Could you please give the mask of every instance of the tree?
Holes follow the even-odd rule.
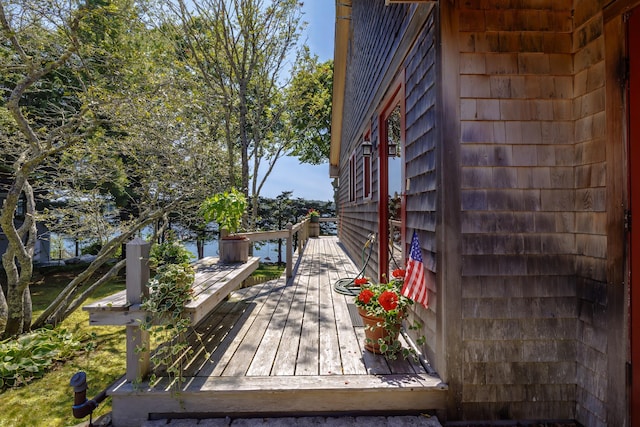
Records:
[[[86,92],[77,97],[81,105],[59,104],[49,110],[49,104],[32,108],[35,113],[46,112],[46,120],[43,113],[37,115],[43,120],[37,121],[32,119],[29,109],[20,106],[26,95],[37,91],[39,82],[46,76],[51,75],[69,64],[68,70],[73,73],[78,71],[77,66],[78,41],[77,35],[80,24],[92,11],[90,6],[74,8],[64,15],[54,2],[48,4],[46,10],[23,8],[16,5],[6,6],[3,1],[0,5],[0,23],[3,36],[7,42],[3,43],[3,69],[10,71],[13,83],[4,100],[5,115],[10,116],[11,126],[2,141],[10,165],[11,174],[0,214],[0,225],[8,241],[8,247],[2,258],[8,282],[7,295],[0,300],[0,327],[4,326],[4,336],[15,335],[30,327],[31,305],[29,287],[32,271],[32,259],[36,240],[35,207],[34,192],[30,180],[45,160],[79,142],[94,130],[96,122],[91,99]],[[23,196],[26,201],[26,213],[22,222],[14,221],[19,201]],[[48,51],[39,50],[44,45]]]
[[[296,55],[298,41],[302,28],[300,4],[295,0],[205,0],[189,3],[183,0],[177,0],[177,4],[168,2],[168,10],[181,22],[185,43],[190,55],[208,89],[208,99],[221,102],[224,108],[223,120],[226,138],[229,169],[233,170],[238,151],[240,159],[240,186],[247,196],[250,190],[253,202],[250,228],[254,227],[258,207],[257,203],[262,186],[279,158],[291,151],[293,139],[288,127],[283,94],[287,61]],[[266,160],[266,174],[260,175],[260,169]],[[235,175],[231,172],[230,184],[234,185]]]
[[[217,141],[203,139],[194,112],[200,105],[188,101],[196,87],[187,70],[174,67],[175,52],[169,50],[160,30],[146,27],[131,2],[99,0],[76,4],[72,2],[33,2],[25,0],[17,4],[0,2],[0,26],[5,40],[0,45],[0,54],[6,90],[0,110],[0,120],[5,124],[0,131],[0,141],[5,157],[8,187],[0,215],[0,225],[10,245],[2,258],[8,281],[7,295],[0,293],[0,329],[5,337],[15,335],[29,328],[31,322],[29,285],[36,234],[36,193],[74,205],[79,212],[71,218],[55,206],[48,208],[49,218],[64,230],[74,224],[102,215],[101,221],[111,227],[103,233],[104,242],[95,260],[66,287],[34,323],[34,327],[57,323],[82,303],[89,294],[124,265],[124,261],[117,262],[102,278],[93,277],[98,268],[110,261],[122,244],[142,230],[161,222],[166,224],[172,214],[191,211],[207,193],[220,189]],[[15,218],[20,199],[26,200],[26,214],[21,222]],[[104,207],[115,207],[115,214],[105,217]],[[58,96],[42,96],[42,91],[52,92]],[[91,198],[95,203],[83,203]]]
[[[298,157],[302,163],[319,164],[328,161],[330,146],[331,114],[333,79],[333,61],[329,60],[319,64],[317,55],[311,55],[309,49],[305,47],[301,60],[297,62],[293,72],[293,79],[286,89],[287,103],[287,108],[291,115],[291,122],[295,138],[295,145],[291,153]]]
[[[152,225],[158,235],[176,217],[186,223],[193,217],[202,199],[223,187],[222,168],[218,160],[218,141],[203,134],[198,114],[201,105],[192,101],[192,96],[198,84],[190,78],[190,73],[175,60],[175,56],[165,54],[170,47],[163,31],[155,30],[145,31],[141,29],[137,36],[126,39],[126,45],[134,46],[136,50],[117,49],[120,54],[127,51],[130,58],[124,62],[127,66],[127,77],[120,80],[117,90],[102,86],[101,98],[110,101],[103,104],[101,112],[108,120],[108,131],[96,136],[81,150],[69,150],[69,162],[60,164],[53,189],[65,188],[81,195],[88,190],[99,193],[103,199],[109,199],[124,212],[114,217],[115,231],[97,258],[110,254],[131,236]],[[56,324],[79,306],[104,279],[100,279],[80,292],[80,286],[90,277],[84,273],[68,285],[55,301],[35,322],[36,327],[46,323]],[[148,62],[139,59],[142,51],[152,59]],[[87,273],[100,263],[88,267]]]

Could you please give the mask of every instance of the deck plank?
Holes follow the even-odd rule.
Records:
[[[325,257],[320,267],[327,273],[318,275],[319,285],[321,290],[320,295],[320,319],[319,332],[320,336],[319,375],[325,375],[342,374],[342,360],[338,328],[334,307],[334,297],[332,277],[329,273],[331,269],[332,258]],[[331,255],[329,244],[325,242],[323,245],[323,253]]]
[[[291,283],[287,283],[283,288],[278,302],[273,309],[273,313],[269,320],[266,330],[246,374],[248,376],[267,376],[271,374],[277,351],[280,346],[289,344],[282,340],[283,336],[283,330],[288,318],[292,301],[295,294],[295,286]]]
[[[186,365],[185,376],[209,375],[219,362],[218,359],[226,347],[226,342],[230,341],[231,337],[240,329],[240,324],[250,315],[251,309],[256,307],[259,303],[255,302],[256,297],[262,292],[269,289],[264,283],[244,290],[243,299],[233,298],[222,304],[196,327],[196,332],[201,335],[199,340],[190,340],[194,348],[193,360]]]
[[[320,254],[317,250],[320,245],[313,245],[314,251],[308,256],[311,256],[311,262],[314,267],[308,271],[308,283],[302,321],[300,340],[297,357],[295,371],[295,375],[318,375],[319,369],[319,341],[320,329],[319,325],[320,297],[319,298],[320,290],[319,282],[321,274],[318,270],[319,261]]]
[[[347,277],[354,277],[357,272],[355,265],[344,255],[338,251],[341,249],[334,243],[327,248],[332,264],[336,267],[328,269],[328,273],[334,305],[334,310],[341,356],[343,374],[346,375],[356,374],[365,375],[367,371],[362,359],[363,351],[360,345],[352,323],[347,304],[353,297],[336,293],[333,289],[336,282],[340,279]]]
[[[282,293],[286,287],[284,281],[278,281],[279,287],[274,288],[264,292],[255,299],[257,305],[243,322],[240,331],[230,344],[229,348],[224,353],[221,361],[213,372],[213,376],[219,375],[228,376],[241,376],[245,375],[249,365],[264,334],[270,318],[281,297]]]
[[[288,316],[282,334],[282,341],[284,345],[280,346],[277,351],[273,366],[272,375],[276,376],[281,375],[294,375],[300,341],[300,336],[302,328],[302,320],[309,281],[310,264],[304,263],[299,270],[295,277],[294,283],[295,291],[291,304]]]
[[[225,338],[210,356],[214,363],[204,366],[202,370],[198,371],[197,376],[221,376],[237,351],[244,337],[249,333],[256,318],[263,309],[270,295],[277,294],[283,285],[279,282],[268,286],[246,288],[235,292],[231,296],[232,300],[238,300],[243,301],[245,305],[241,315],[235,322]],[[255,292],[257,288],[260,292]]]

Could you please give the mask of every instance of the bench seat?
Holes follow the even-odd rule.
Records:
[[[260,257],[250,257],[246,263],[239,263],[227,264],[219,263],[217,257],[206,257],[193,264],[196,271],[194,282],[192,286],[194,292],[192,300],[186,304],[186,311],[190,316],[193,325],[199,323],[204,317],[233,291],[241,286],[242,282],[256,270],[259,264]],[[139,325],[147,315],[146,311],[142,310],[139,304],[132,304],[127,301],[126,292],[124,290],[83,307],[89,314],[90,325],[111,325],[130,326]]]

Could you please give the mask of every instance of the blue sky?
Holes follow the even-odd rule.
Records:
[[[333,190],[329,176],[329,167],[328,163],[315,166],[300,163],[296,158],[284,158],[279,160],[261,192],[262,197],[276,197],[284,191],[293,191],[292,197],[310,200],[333,201]],[[333,49],[335,14],[335,0],[305,0],[303,6],[303,20],[308,23],[303,36],[312,53],[317,54],[321,62],[333,58]]]

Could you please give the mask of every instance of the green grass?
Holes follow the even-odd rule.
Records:
[[[285,268],[285,264],[279,265],[276,263],[260,263],[258,268],[252,273],[252,276],[259,277],[263,277],[276,278],[281,275]]]
[[[25,386],[0,392],[0,427],[35,426],[52,427],[78,425],[82,420],[77,420],[72,416],[73,392],[69,384],[71,376],[81,370],[86,372],[88,385],[87,397],[92,398],[118,378],[125,372],[125,333],[123,327],[89,327],[88,314],[82,310],[78,310],[62,323],[61,327],[71,331],[86,343],[93,341],[94,349],[87,352],[82,352],[72,359],[57,365],[40,379],[34,381]],[[39,314],[73,275],[74,271],[48,271],[45,276],[35,273],[32,294],[34,306],[34,319]],[[124,281],[120,279],[104,285],[87,303],[124,289]],[[111,410],[110,399],[106,399],[94,413],[94,419]]]

